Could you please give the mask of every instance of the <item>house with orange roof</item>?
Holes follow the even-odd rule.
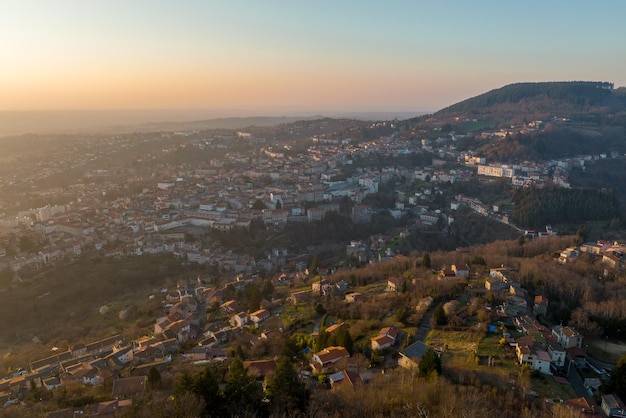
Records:
[[[347,328],[347,327],[345,322],[337,323],[331,325],[325,329],[325,332],[329,334],[332,334],[336,332],[340,329],[343,328]]]
[[[258,327],[260,323],[264,321],[270,317],[270,313],[266,310],[265,309],[261,309],[259,310],[254,312],[250,314],[250,320],[255,323],[255,326]]]
[[[364,297],[362,293],[356,292],[352,292],[354,293],[350,293],[345,296],[345,301],[348,303],[354,303],[359,301],[363,299]]]
[[[388,327],[382,328],[377,336],[370,339],[371,345],[372,350],[382,350],[390,347],[395,344],[398,333],[398,328],[391,326],[393,327]]]
[[[341,346],[331,346],[313,355],[310,365],[314,373],[322,373],[328,371],[332,371],[336,369],[335,364],[345,358],[349,358],[350,355],[346,348]]]
[[[394,342],[394,339],[386,335],[378,335],[378,336],[371,338],[371,347],[373,351],[383,350],[392,346]]]

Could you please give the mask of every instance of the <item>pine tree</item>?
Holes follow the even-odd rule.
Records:
[[[152,390],[157,389],[160,387],[162,380],[160,372],[155,368],[157,367],[151,367],[148,372],[147,379],[147,383],[148,385]]]
[[[282,355],[277,364],[274,376],[268,380],[266,391],[272,408],[272,412],[278,416],[282,414],[286,416],[292,416],[295,410],[304,412],[307,406],[310,394],[298,377],[289,358]]]
[[[441,374],[442,368],[440,359],[436,352],[430,347],[422,357],[419,362],[418,368],[420,377],[426,377],[430,375],[434,370],[438,375]]]
[[[224,397],[228,406],[231,416],[251,416],[255,413],[260,414],[264,406],[262,402],[263,396],[262,387],[258,384],[253,376],[250,376],[244,368],[242,359],[239,357],[235,357],[230,366],[228,379],[224,389]]]

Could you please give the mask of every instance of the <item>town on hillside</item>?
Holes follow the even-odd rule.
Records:
[[[28,295],[30,299],[6,304],[3,316],[10,319],[2,331],[5,370],[0,377],[0,403],[8,414],[54,417],[76,416],[155,416],[155,409],[185,411],[191,416],[281,416],[294,410],[332,414],[329,405],[352,405],[354,394],[370,400],[385,387],[426,393],[438,383],[456,409],[468,401],[457,388],[494,387],[491,404],[545,417],[566,409],[590,417],[623,413],[626,390],[620,380],[624,319],[621,303],[625,247],[617,237],[620,220],[610,188],[579,192],[569,175],[584,176],[587,167],[625,158],[617,151],[533,161],[490,161],[471,145],[475,139],[498,144],[569,122],[562,119],[528,121],[502,129],[458,133],[441,127],[445,122],[430,116],[421,124],[399,120],[375,122],[324,119],[236,131],[216,130],[63,137],[55,144],[27,151],[34,162],[25,166],[17,156],[0,169],[0,296]],[[55,278],[67,271],[79,271],[88,292],[56,306],[50,318],[35,317],[78,278]],[[428,409],[442,417],[444,405],[399,392],[418,403],[401,406],[413,416]],[[577,221],[586,215],[601,226],[604,239],[595,240]],[[546,216],[525,210],[537,201],[554,205]],[[64,322],[67,336],[45,333],[56,321]],[[389,409],[379,414],[401,416],[394,405],[383,403]],[[456,123],[479,124],[480,120],[460,119]],[[155,277],[139,277],[142,269]]]

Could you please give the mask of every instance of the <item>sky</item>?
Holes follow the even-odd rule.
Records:
[[[0,110],[199,109],[246,110],[250,115],[291,114],[325,111],[434,111],[485,92],[514,82],[587,80],[614,82],[616,86],[626,86],[625,0],[594,2],[571,0],[534,1],[401,1],[195,0],[1,0],[0,5]]]

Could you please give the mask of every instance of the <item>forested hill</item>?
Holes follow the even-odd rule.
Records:
[[[446,118],[451,116],[480,117],[500,121],[504,121],[516,115],[522,115],[527,118],[545,119],[552,116],[568,117],[591,113],[598,114],[605,114],[626,111],[626,97],[621,94],[616,94],[613,83],[603,82],[575,81],[571,82],[540,82],[534,83],[528,82],[511,84],[463,101],[443,109],[433,115],[438,118]]]

